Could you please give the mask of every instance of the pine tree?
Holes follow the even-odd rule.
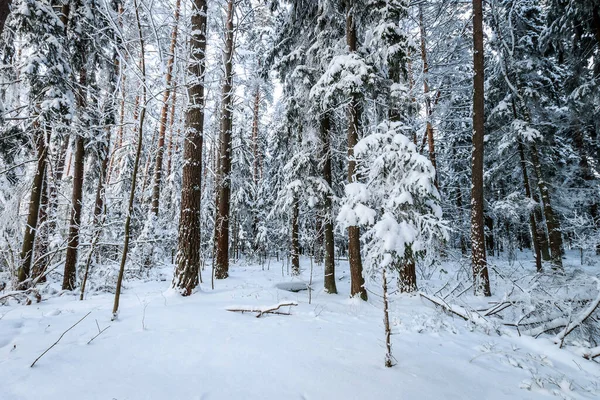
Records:
[[[207,21],[205,0],[194,0],[191,17],[192,35],[191,34],[188,92],[189,101],[186,112],[184,151],[183,157],[184,161],[182,178],[181,195],[181,211],[179,223],[179,229],[178,246],[173,286],[181,291],[182,295],[190,295],[199,282],[200,262],[200,210],[202,167],[202,148],[204,124],[204,81]]]
[[[229,275],[229,230],[231,191],[231,171],[232,143],[233,85],[234,27],[233,23],[234,13],[234,0],[227,0],[227,7],[225,33],[225,47],[223,51],[223,58],[225,74],[222,89],[220,143],[217,176],[218,191],[217,198],[217,216],[215,220],[215,240],[216,244],[215,279],[226,279]]]
[[[483,0],[473,0],[473,57],[474,71],[473,84],[474,88],[473,99],[473,145],[472,158],[471,227],[471,244],[473,276],[475,295],[491,296],[489,278],[487,266],[484,231],[484,145],[484,125],[485,121],[484,108],[484,54],[483,31]]]

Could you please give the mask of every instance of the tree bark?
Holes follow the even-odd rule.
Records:
[[[73,181],[71,211],[69,234],[65,262],[62,290],[74,290],[76,281],[77,257],[78,253],[83,193],[84,167],[85,154],[84,139],[81,135],[75,135],[73,140],[74,150],[74,176]],[[85,88],[87,83],[87,71],[85,67],[82,67],[79,72],[79,89],[77,93],[77,105],[79,113],[83,114],[84,110],[87,105]]]
[[[35,252],[36,258],[33,265],[32,278],[35,279],[39,277],[38,282],[45,282],[46,278],[44,274],[49,259],[48,255],[49,241],[48,206],[49,205],[48,186],[48,165],[44,174],[42,186],[38,222],[37,237],[35,243]],[[50,138],[47,134],[47,140],[49,144]]]
[[[431,122],[432,110],[428,77],[429,69],[426,45],[426,34],[423,16],[423,6],[421,2],[419,5],[419,16],[420,38],[421,57],[423,65],[423,84],[425,101],[426,123],[426,135],[428,143],[429,157],[432,164],[435,170],[434,184],[438,189],[438,182],[437,165],[434,140],[434,133],[433,126]]]
[[[255,208],[258,200],[258,187],[260,178],[259,175],[259,122],[260,100],[260,87],[257,85],[255,92],[254,100],[252,132],[253,162],[253,185],[254,183],[253,199],[255,203]],[[258,249],[256,238],[258,234],[258,215],[254,208],[253,210],[252,225],[252,233],[255,239],[253,248],[256,252]]]
[[[461,221],[462,221],[463,215],[463,203],[462,188],[458,186],[457,190],[456,205],[458,210],[458,214],[459,216]],[[467,241],[462,231],[459,231],[460,238],[460,242],[461,254],[464,256],[468,255],[467,254]]]
[[[36,120],[33,125],[38,160],[36,168],[36,174],[33,181],[30,198],[28,215],[20,257],[20,265],[17,272],[17,281],[20,286],[30,277],[34,246],[37,229],[41,197],[44,179],[47,169],[47,144],[43,133],[39,131],[39,124]]]
[[[10,13],[10,9],[12,0],[6,0],[0,3],[0,35],[2,35],[4,28],[5,23],[7,18]]]
[[[84,139],[79,135],[75,135],[74,140],[75,151],[74,158],[74,172],[70,224],[68,241],[65,262],[62,290],[74,290],[76,281],[77,256],[78,252],[81,217],[82,202],[85,152],[84,149]]]
[[[532,210],[529,215],[531,234],[535,257],[536,268],[537,272],[543,272],[542,262],[541,247],[537,230],[537,223],[534,210]],[[520,158],[521,166],[526,197],[532,201],[534,201],[531,191],[527,169],[527,162],[525,158],[524,147],[521,139],[518,137],[518,147]]]
[[[217,210],[217,217],[215,223],[215,239],[217,243],[216,251],[215,274],[215,279],[226,279],[229,275],[229,227],[231,183],[231,161],[232,145],[231,141],[232,121],[233,59],[233,28],[234,0],[227,0],[227,14],[225,32],[225,41],[224,58],[225,76],[222,91],[221,135],[218,176],[219,192]]]
[[[412,257],[406,257],[403,261],[399,271],[399,288],[401,292],[406,293],[410,293],[418,291],[416,276],[416,263]]]
[[[173,281],[173,286],[181,291],[183,295],[190,295],[199,282],[200,263],[200,236],[202,161],[202,154],[205,98],[204,97],[204,83],[207,17],[206,0],[193,0],[191,20],[192,34],[190,40],[190,61],[188,69],[191,77],[188,88],[188,96],[189,100],[186,112],[181,198],[181,208],[179,226],[178,248],[176,260],[176,266]]]
[[[292,209],[292,218],[291,251],[292,275],[299,275],[300,273],[299,255],[300,251],[299,240],[299,202],[296,197],[293,202]]]
[[[473,83],[474,87],[473,102],[473,135],[471,213],[471,248],[474,291],[476,295],[491,296],[486,257],[484,222],[484,182],[483,178],[484,160],[484,124],[485,120],[484,111],[484,57],[483,34],[483,7],[482,0],[473,0],[473,43],[474,49],[473,56],[474,74]]]
[[[171,83],[173,72],[173,66],[177,41],[178,31],[178,25],[180,13],[180,6],[181,0],[177,0],[175,5],[174,24],[171,40],[169,55],[166,68],[166,82],[159,123],[158,142],[155,163],[153,189],[151,207],[151,212],[154,216],[158,217],[160,198],[160,188],[162,181],[162,166],[164,157],[165,137],[169,104],[169,98],[172,90]]]
[[[539,153],[536,145],[532,144],[530,148],[530,153],[540,193],[542,198],[544,215],[545,216],[549,239],[552,269],[561,271],[563,270],[562,259],[562,236],[560,222],[553,209],[548,186],[544,178],[539,157]]]
[[[255,93],[254,100],[253,118],[252,133],[253,157],[254,157],[253,164],[253,179],[255,186],[257,186],[260,178],[259,173],[260,158],[259,153],[259,122],[260,100],[260,89],[257,85]]]
[[[348,229],[348,245],[349,261],[351,280],[351,286],[350,293],[351,297],[357,296],[366,301],[367,299],[367,293],[364,284],[364,278],[362,274],[362,262],[360,250],[360,227],[351,225]],[[348,106],[348,129],[347,133],[348,147],[348,182],[352,183],[357,181],[356,170],[356,162],[354,156],[354,147],[358,141],[358,133],[360,126],[360,116],[361,112],[360,107],[359,100],[356,95],[353,95]],[[347,0],[346,5],[346,43],[348,47],[348,51],[352,53],[357,51],[357,47],[356,28],[354,18],[354,5],[351,0]]]
[[[324,288],[327,293],[336,294],[337,290],[335,276],[335,252],[332,216],[333,211],[332,200],[333,193],[327,193],[324,200],[323,215],[323,227],[324,249]],[[329,190],[332,190],[332,171],[331,148],[331,138],[330,115],[326,113],[321,118],[320,132],[321,134],[323,159],[323,178],[327,185]]]
[[[172,167],[172,154],[173,156],[174,143],[178,138],[175,134],[174,129],[175,113],[176,105],[177,89],[176,91],[177,82],[174,82],[173,87],[171,99],[170,119],[169,124],[169,141],[167,155],[167,163],[166,174],[168,177],[171,173]]]

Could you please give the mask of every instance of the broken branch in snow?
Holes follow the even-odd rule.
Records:
[[[466,321],[470,320],[471,318],[465,314],[462,313],[454,309],[453,308],[452,306],[448,304],[443,300],[434,296],[430,296],[421,292],[420,291],[420,296],[428,300],[434,304],[440,307],[446,311],[456,315],[465,320]]]
[[[486,311],[483,315],[484,316],[491,316],[500,312],[513,305],[513,303],[509,302],[503,302],[499,303],[493,307],[487,310]]]
[[[110,328],[111,325],[109,325],[105,328],[104,329],[100,329],[99,325],[97,320],[96,319],[96,324],[99,332],[87,342],[88,345],[96,338],[102,334],[105,331],[109,328]]]
[[[576,328],[586,321],[595,311],[599,307],[600,303],[600,281],[596,280],[598,285],[599,293],[595,300],[590,303],[588,307],[579,314],[572,322],[570,321],[567,323],[564,330],[555,337],[555,342],[560,344],[561,349],[565,338]]]
[[[23,300],[27,306],[32,304],[32,295],[35,300],[38,304],[41,300],[41,296],[38,290],[34,287],[29,287],[28,289],[22,290],[11,291],[0,296],[0,303],[12,297],[20,304]]]
[[[227,308],[227,311],[236,312],[242,312],[240,313],[248,312],[257,313],[256,317],[258,318],[265,314],[290,315],[290,312],[284,312],[278,311],[281,307],[292,306],[296,306],[299,304],[295,302],[289,302],[287,303],[281,303],[277,305],[255,309],[251,308],[245,308],[239,307],[231,308]]]
[[[587,351],[583,354],[583,357],[589,360],[591,360],[597,357],[600,357],[600,346],[594,348],[592,348]]]
[[[72,329],[82,321],[89,315],[91,314],[91,310],[83,317],[69,328],[60,335],[60,336],[55,343],[54,343],[47,349],[32,363],[30,367],[33,367],[39,359],[40,359],[51,349],[57,344],[59,343],[59,342],[66,333]]]

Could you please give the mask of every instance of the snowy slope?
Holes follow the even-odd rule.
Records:
[[[302,278],[283,277],[281,267],[272,262],[270,271],[262,271],[260,266],[233,266],[229,280],[217,282],[214,292],[205,281],[200,292],[186,299],[168,290],[171,268],[162,270],[167,280],[156,282],[128,282],[122,298],[119,319],[111,323],[112,294],[97,294],[81,302],[71,295],[52,298],[37,305],[0,307],[0,400],[34,399],[162,399],[523,399],[554,398],[592,399],[600,397],[600,366],[556,346],[550,340],[514,337],[484,331],[461,320],[442,314],[417,296],[396,298],[392,303],[393,351],[397,364],[390,369],[384,367],[383,325],[380,299],[372,293],[368,303],[348,298],[349,286],[347,265],[338,266],[338,296],[321,292],[322,280],[316,277],[310,305],[307,291],[291,292],[277,288],[283,282],[308,281],[308,260],[304,260]],[[262,317],[226,311],[230,306],[265,307],[285,300],[297,301],[299,306],[290,308],[292,315],[266,315]],[[66,330],[88,312],[92,312],[31,368],[30,364]],[[87,345],[87,342],[98,333],[99,328],[111,327]]]

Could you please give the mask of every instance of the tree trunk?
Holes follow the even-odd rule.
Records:
[[[320,265],[323,263],[323,221],[321,216],[317,215],[315,218],[315,235],[312,254],[313,252],[314,260],[315,264]]]
[[[324,288],[327,293],[336,294],[337,292],[335,276],[335,256],[334,237],[332,217],[333,210],[332,201],[333,193],[327,193],[324,200],[323,215],[323,222],[324,252],[325,250],[324,259],[325,263],[324,270]],[[323,178],[327,185],[329,190],[332,190],[332,176],[331,153],[331,139],[330,114],[322,114],[320,129],[322,144],[322,151],[324,159],[323,166]]]
[[[36,121],[33,126],[35,138],[38,160],[36,168],[36,174],[33,181],[30,198],[28,215],[20,257],[20,265],[17,274],[17,281],[20,286],[30,277],[34,246],[37,229],[41,197],[44,179],[47,169],[47,146],[44,133],[39,132],[39,123]]]
[[[217,243],[215,269],[215,279],[226,279],[229,275],[229,230],[231,179],[231,161],[232,145],[231,141],[232,121],[233,59],[233,28],[234,0],[227,0],[227,15],[225,31],[225,41],[224,58],[225,74],[222,92],[221,135],[219,162],[219,167],[217,176],[219,185],[218,189],[219,193],[218,197],[217,216],[215,223],[215,239]]]
[[[483,178],[484,160],[484,124],[485,120],[484,111],[484,57],[483,34],[483,7],[482,0],[473,0],[473,39],[474,51],[473,55],[474,67],[474,74],[473,83],[474,87],[473,100],[473,135],[472,168],[471,219],[471,244],[474,291],[476,295],[491,296],[490,286],[486,258],[484,222],[484,193],[483,188],[484,182]]]
[[[0,35],[2,35],[4,28],[5,22],[7,18],[10,13],[10,9],[12,0],[7,0],[0,3]]]
[[[389,317],[389,309],[388,290],[388,286],[387,282],[386,271],[383,267],[382,274],[383,300],[384,316],[384,328],[385,334],[386,352],[384,365],[389,368],[393,366],[393,359],[391,347],[391,331]]]
[[[190,60],[188,69],[191,77],[188,85],[188,96],[189,100],[186,112],[182,179],[181,206],[177,257],[173,282],[173,286],[181,291],[183,295],[190,295],[199,282],[200,263],[200,236],[202,161],[203,128],[204,120],[204,83],[207,17],[206,0],[193,0],[193,5],[191,19]]]
[[[70,139],[70,135],[65,134],[62,139],[62,143],[57,155],[56,156],[56,167],[54,170],[52,175],[53,181],[49,186],[48,229],[48,236],[53,235],[56,230],[58,203],[58,191],[61,185],[63,176],[65,174],[66,164],[66,156],[69,149]],[[66,1],[61,7],[61,11],[59,17],[64,26],[65,34],[66,36],[70,11],[70,4]]]
[[[132,179],[127,212],[124,229],[124,242],[116,288],[113,309],[113,320],[116,319],[118,311],[121,291],[124,272],[128,254],[131,231],[131,217],[133,210],[135,196],[137,176],[142,149],[143,135],[143,128],[146,112],[146,95],[147,91],[146,84],[145,49],[137,0],[134,0],[134,4],[136,21],[140,46],[140,63],[142,86],[141,109],[138,130],[138,140],[132,174]]]
[[[559,219],[555,214],[551,204],[549,189],[547,184],[543,176],[538,150],[535,144],[532,144],[530,148],[530,152],[534,169],[543,203],[543,209],[548,232],[552,267],[555,270],[563,271],[562,258],[562,236]]]
[[[426,35],[423,17],[423,6],[420,2],[419,9],[420,43],[421,55],[423,66],[423,82],[425,102],[426,122],[426,135],[428,143],[428,147],[430,160],[436,172],[435,174],[434,181],[436,188],[438,187],[438,179],[436,158],[433,131],[433,127],[431,120],[432,110],[428,77],[429,68],[426,47]]]
[[[157,217],[159,212],[160,192],[160,188],[162,181],[162,167],[164,155],[165,139],[169,102],[169,98],[172,90],[171,83],[173,72],[173,66],[177,41],[179,16],[180,16],[180,6],[181,0],[177,0],[175,5],[174,24],[170,46],[170,50],[166,68],[166,82],[159,123],[158,141],[154,173],[153,189],[151,207],[151,213]]]
[[[258,234],[258,215],[255,208],[258,200],[259,170],[259,122],[260,100],[260,87],[257,85],[254,97],[253,119],[252,130],[253,163],[253,195],[254,207],[252,211],[253,215],[252,220],[252,233],[255,239],[253,248],[256,252],[258,249],[256,238]]]
[[[541,247],[537,230],[537,223],[534,210],[529,215],[531,235],[535,257],[536,269],[538,273],[543,271],[542,262]],[[527,162],[525,158],[524,147],[521,139],[518,137],[518,147],[525,190],[526,197],[534,201],[531,191],[527,169]]]
[[[254,157],[253,164],[253,180],[256,188],[258,184],[259,178],[259,167],[260,163],[259,150],[259,140],[258,136],[259,130],[259,122],[260,100],[260,88],[257,86],[254,98],[253,121],[252,130],[252,134],[253,156]]]
[[[462,190],[459,186],[457,189],[457,194],[456,203],[459,217],[462,222],[463,212],[463,203]],[[459,232],[460,238],[460,242],[461,254],[464,256],[468,255],[467,254],[467,241],[461,229]]]
[[[362,274],[362,262],[360,250],[360,227],[351,225],[348,229],[348,247],[351,284],[350,295],[353,297],[357,295],[363,300],[367,301],[367,293],[364,284],[364,278]],[[356,169],[356,162],[354,158],[354,147],[358,141],[358,133],[360,126],[360,105],[357,96],[353,94],[348,107],[348,130],[347,134],[348,146],[348,183],[357,182]],[[352,53],[357,51],[357,47],[356,28],[354,18],[354,5],[348,0],[346,4],[346,43],[350,52]]]
[[[37,237],[35,243],[35,252],[36,258],[33,265],[32,278],[35,279],[39,278],[38,282],[45,282],[46,278],[44,275],[49,259],[48,255],[49,245],[49,239],[48,208],[49,203],[48,188],[48,168],[47,166],[44,176],[42,186],[38,222]],[[50,139],[49,135],[47,135],[48,144]]]
[[[80,135],[75,135],[73,140],[74,150],[74,173],[72,193],[71,212],[69,234],[65,262],[62,290],[74,290],[76,281],[77,257],[78,253],[83,191],[85,150],[84,143],[84,138]],[[87,83],[87,71],[84,66],[79,72],[79,89],[77,93],[77,104],[78,112],[82,115],[87,105],[85,88]],[[83,125],[80,129],[84,129]]]
[[[171,173],[172,167],[172,159],[174,144],[178,137],[174,134],[174,124],[175,118],[176,100],[177,92],[176,88],[177,84],[175,81],[173,85],[171,100],[170,118],[169,125],[169,141],[167,155],[167,163],[166,174],[168,177]]]
[[[400,267],[399,276],[399,288],[401,292],[406,293],[410,293],[418,291],[416,277],[416,267],[415,260],[411,257],[407,257],[402,263]]]
[[[84,147],[84,139],[79,135],[75,135],[74,140],[75,151],[74,158],[74,173],[70,224],[64,270],[64,274],[62,288],[64,290],[74,290],[76,281],[77,256],[78,252],[82,204],[84,169],[84,160],[85,156]]]
[[[292,275],[300,275],[299,255],[300,251],[299,240],[299,202],[296,197],[293,202],[292,209],[292,216],[291,249],[292,271]]]

